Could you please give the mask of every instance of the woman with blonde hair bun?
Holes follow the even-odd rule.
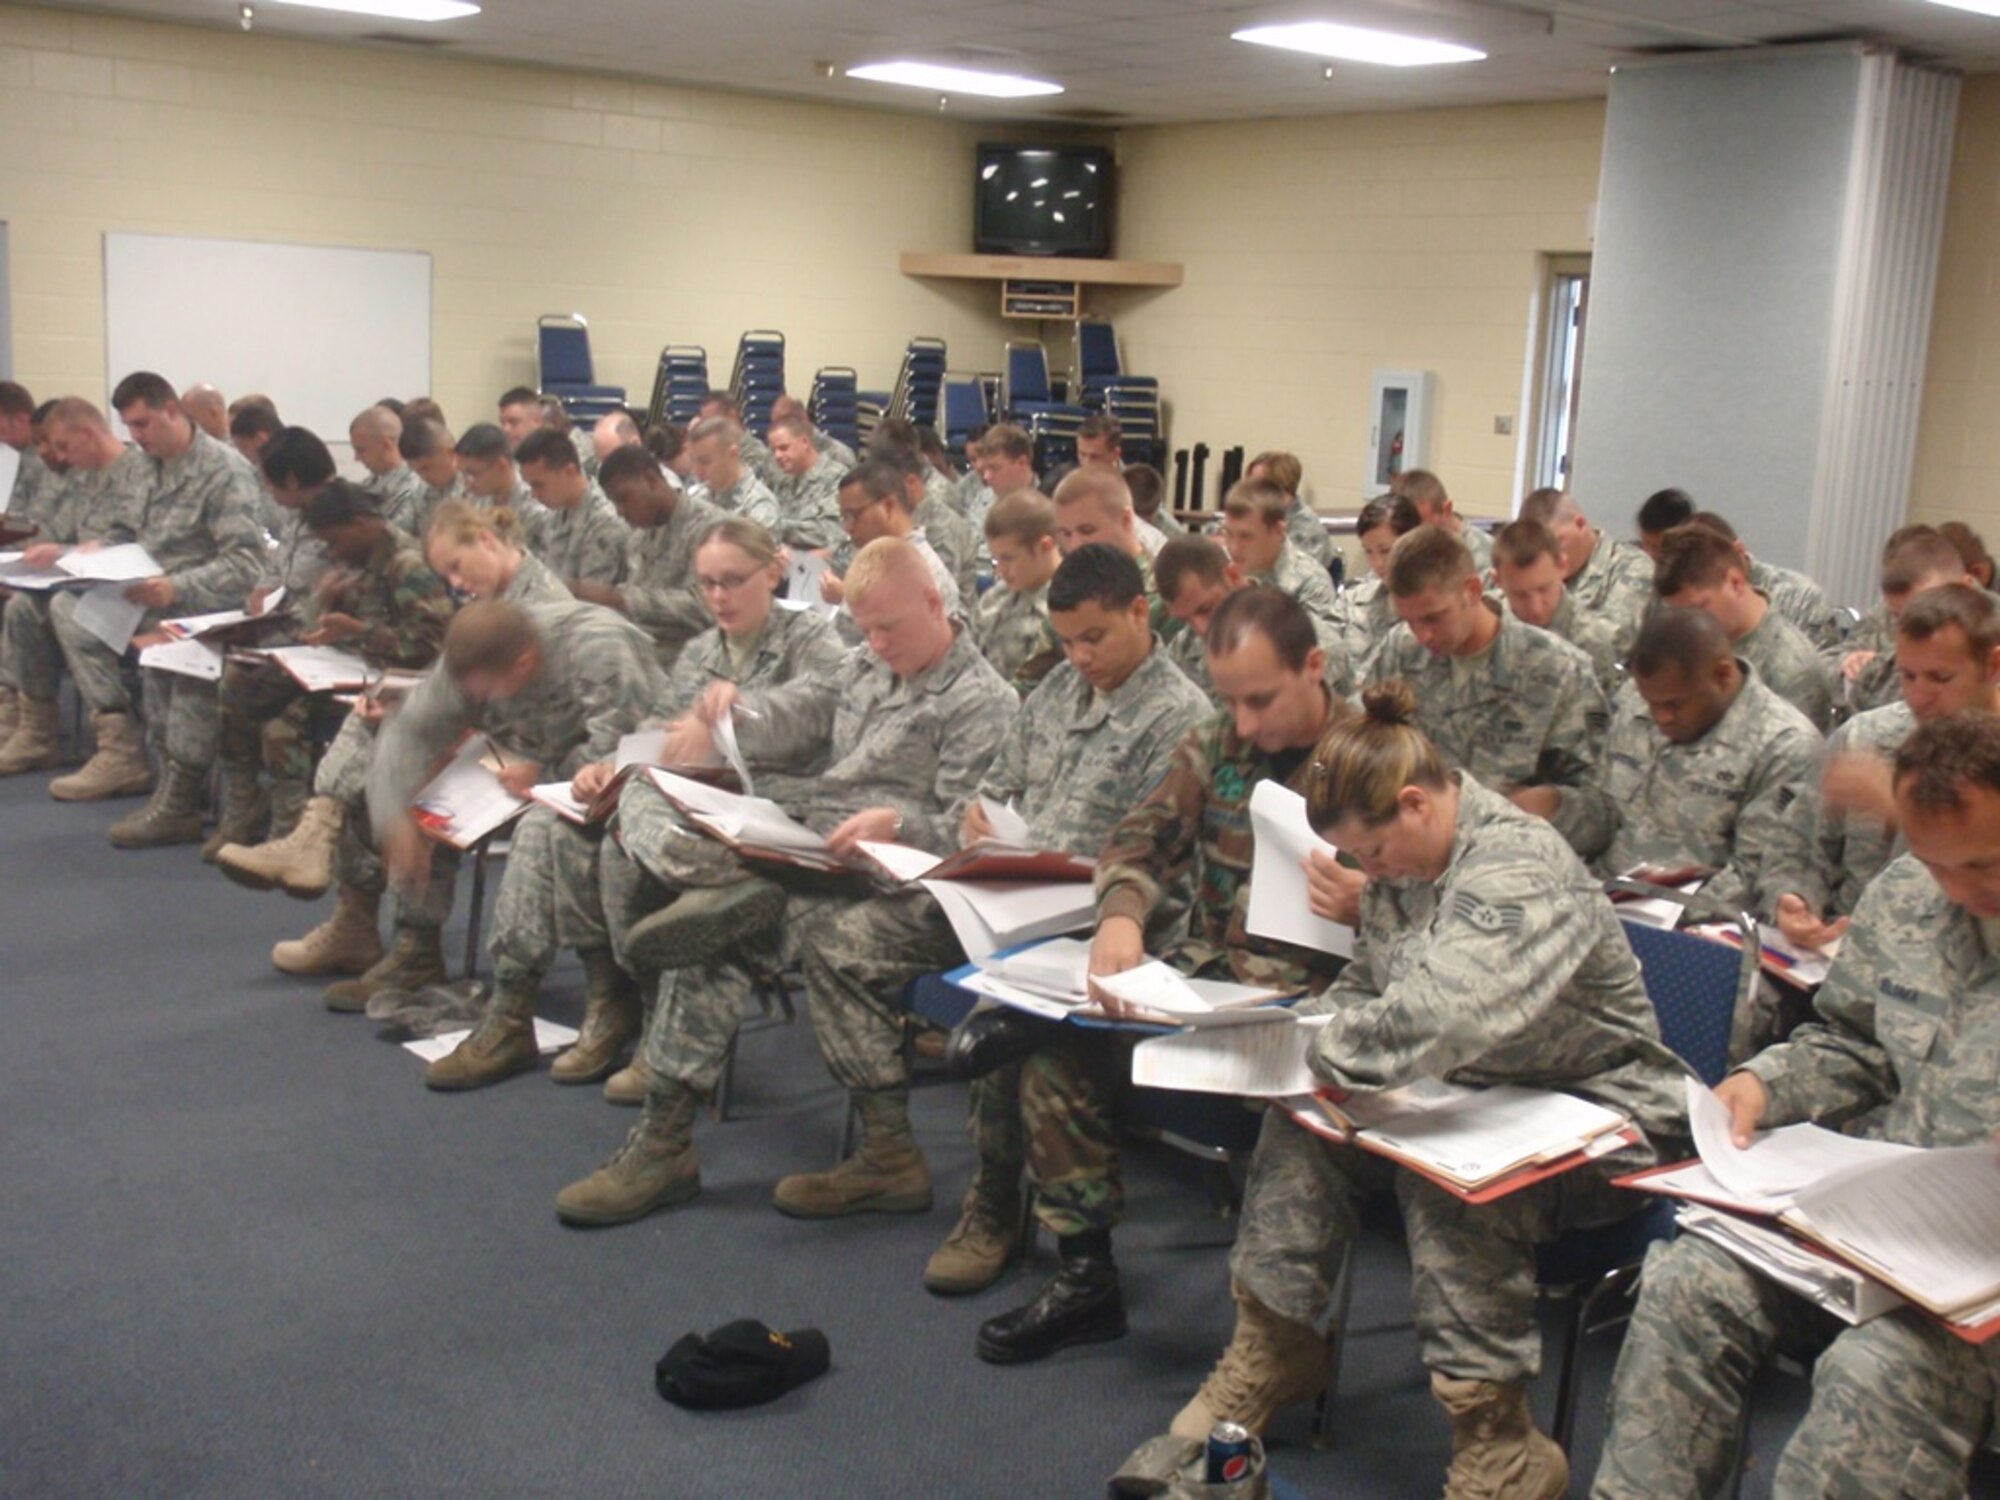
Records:
[[[1681,1150],[1687,1133],[1679,1062],[1663,1045],[1634,957],[1611,905],[1554,828],[1449,765],[1418,726],[1410,687],[1393,679],[1366,689],[1362,714],[1335,720],[1311,754],[1304,787],[1311,822],[1367,873],[1353,960],[1329,989],[1300,1007],[1329,1017],[1308,1054],[1313,1073],[1330,1089],[1366,1093],[1433,1079],[1476,1088],[1510,1084],[1579,1094],[1630,1115],[1641,1138],[1562,1174],[1477,1205],[1384,1158],[1325,1142],[1278,1109],[1266,1113],[1231,1261],[1238,1331],[1213,1374],[1173,1425],[1178,1435],[1204,1434],[1219,1420],[1262,1430],[1281,1406],[1313,1395],[1325,1382],[1329,1347],[1320,1332],[1363,1197],[1393,1190],[1407,1227],[1420,1351],[1454,1432],[1446,1494],[1557,1498],[1567,1488],[1563,1452],[1532,1426],[1526,1390],[1541,1361],[1535,1309],[1535,1249],[1573,1228],[1613,1223],[1641,1205],[1610,1180]]]
[[[513,510],[505,505],[488,509],[456,497],[439,503],[423,536],[426,560],[456,593],[466,597],[520,603],[554,602],[570,600],[570,592],[560,579],[529,551],[522,525]]]

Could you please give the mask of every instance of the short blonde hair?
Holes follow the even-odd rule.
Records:
[[[844,595],[850,606],[862,603],[874,589],[886,583],[901,582],[920,587],[935,597],[939,591],[928,565],[915,545],[901,538],[881,537],[863,546],[856,554],[844,579]]]
[[[427,549],[434,540],[445,539],[459,545],[473,545],[483,536],[489,535],[517,550],[524,547],[523,531],[518,517],[511,507],[499,506],[489,510],[462,498],[452,498],[440,502],[434,510],[425,532],[424,542]]]

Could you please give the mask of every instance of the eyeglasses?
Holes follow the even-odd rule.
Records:
[[[727,574],[719,576],[698,576],[696,580],[697,590],[702,593],[732,593],[742,588],[756,575],[752,574]]]
[[[840,507],[838,512],[841,525],[851,527],[854,522],[871,510],[880,502],[870,501],[858,507]]]

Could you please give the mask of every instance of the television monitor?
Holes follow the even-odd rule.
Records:
[[[1045,147],[984,143],[978,147],[974,241],[976,253],[1034,256],[1104,257],[1110,253],[1113,162],[1110,151],[1094,147]]]

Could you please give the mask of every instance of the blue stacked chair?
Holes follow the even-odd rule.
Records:
[[[542,314],[537,327],[537,389],[543,394],[557,398],[574,422],[592,422],[625,403],[625,388],[596,383],[587,323],[582,314]]]
[[[943,422],[943,438],[948,449],[956,456],[974,430],[988,425],[990,420],[984,388],[977,375],[948,374],[942,388]]]
[[[1085,407],[1058,400],[1051,381],[1046,352],[1039,341],[1011,340],[1006,343],[1001,406],[1008,420],[1024,428],[1035,442],[1038,468],[1045,469],[1055,460],[1073,453],[1076,431],[1090,413]]]
[[[739,406],[744,427],[749,431],[761,435],[768,427],[772,406],[785,389],[784,336],[776,331],[754,330],[745,333],[740,340],[729,389]]]
[[[937,425],[946,370],[946,344],[941,338],[919,337],[911,340],[904,357],[889,410],[889,416],[903,419],[921,427]]]
[[[668,344],[661,352],[648,411],[648,426],[668,422],[686,425],[697,419],[701,403],[710,387],[706,351],[701,346]]]
[[[1099,321],[1080,321],[1077,325],[1078,398],[1084,407],[1116,419],[1123,431],[1127,458],[1160,466],[1165,449],[1158,379],[1124,372],[1112,324]]]
[[[811,419],[816,426],[857,451],[860,447],[858,375],[851,367],[829,366],[816,371],[808,405]]]

